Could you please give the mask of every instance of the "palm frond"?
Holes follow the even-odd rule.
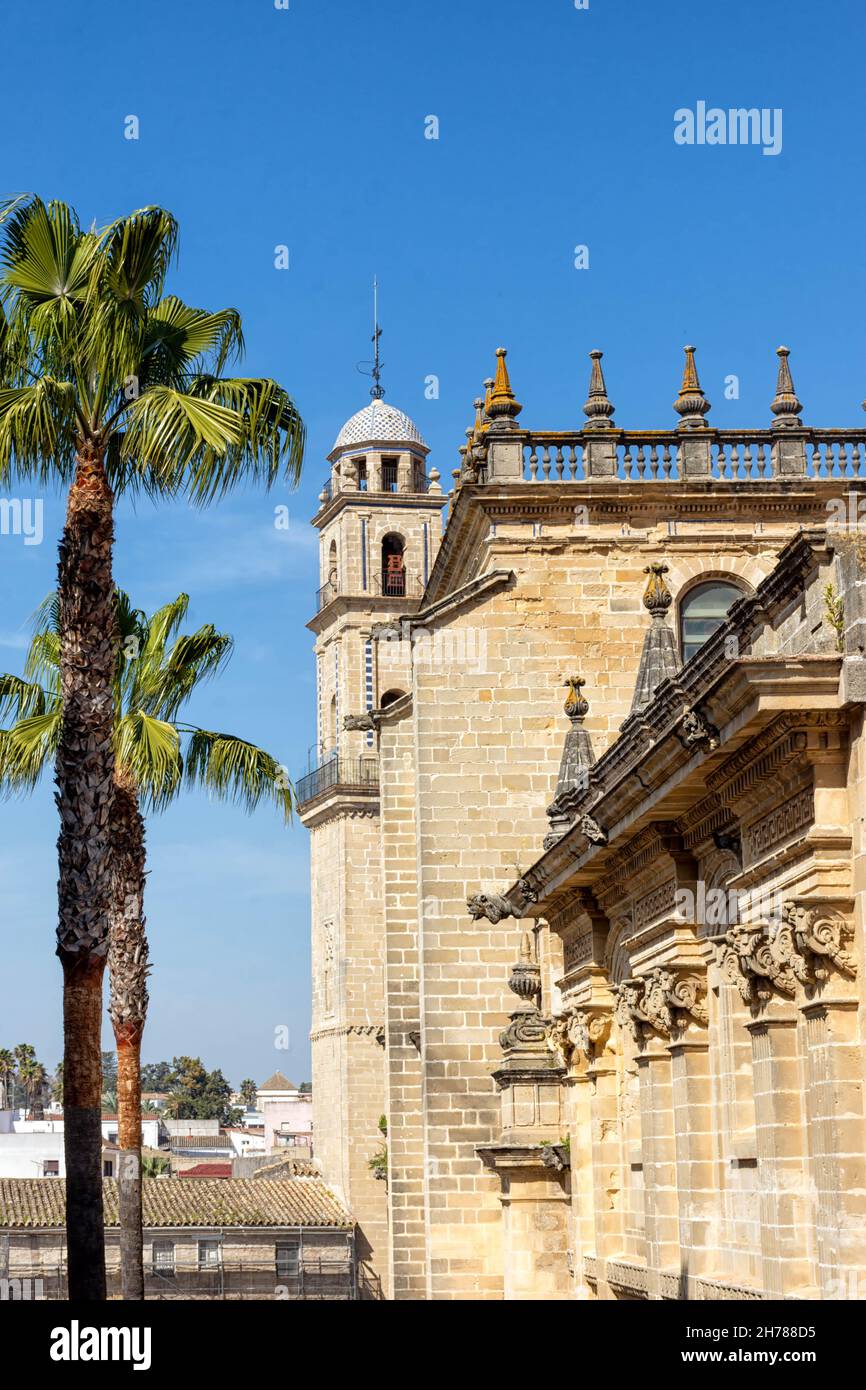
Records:
[[[202,786],[218,797],[233,802],[252,812],[262,801],[269,801],[281,810],[286,824],[291,821],[295,798],[293,789],[282,766],[268,753],[252,744],[231,735],[197,729],[190,737],[186,751],[186,779],[188,786]]]
[[[154,386],[129,403],[126,415],[121,460],[134,460],[139,471],[146,473],[160,489],[175,490],[184,485],[190,468],[196,474],[205,465],[213,467],[217,459],[242,448],[242,425],[235,413],[223,405],[165,386]]]
[[[74,474],[76,410],[75,391],[72,383],[43,375],[38,381],[28,385],[0,389],[0,479],[6,479],[13,474],[46,482],[59,476],[65,482]]]
[[[205,681],[218,673],[230,656],[233,649],[233,640],[229,635],[218,633],[211,624],[199,628],[196,632],[178,637],[167,656],[159,665],[154,664],[144,673],[139,685],[139,692],[143,707],[162,718],[173,720],[196,688]]]
[[[239,357],[245,349],[240,315],[233,308],[211,313],[187,305],[177,297],[169,296],[156,305],[149,315],[145,339],[141,377],[143,387],[151,382],[180,386],[186,382],[194,365],[199,362],[202,368],[209,363],[215,374],[222,373],[227,362]]]
[[[133,777],[145,808],[158,811],[164,809],[176,795],[182,784],[183,770],[178,733],[172,724],[155,718],[141,710],[136,710],[122,717],[115,730],[115,754],[118,764]]]
[[[0,674],[0,718],[16,721],[29,716],[45,713],[46,695],[39,683],[30,679],[25,679],[9,674]]]
[[[0,731],[0,794],[7,796],[34,789],[46,767],[53,767],[59,743],[62,718],[62,712],[59,700],[55,707],[47,712],[20,719],[9,729]]]

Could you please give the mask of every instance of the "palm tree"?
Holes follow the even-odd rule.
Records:
[[[66,1215],[69,1296],[74,1300],[105,1299],[100,1106],[100,1032],[103,976],[108,952],[113,872],[111,833],[115,792],[113,690],[118,644],[112,576],[114,491],[141,488],[153,494],[184,492],[198,503],[208,502],[244,478],[273,483],[282,473],[295,482],[303,456],[304,426],[287,392],[272,380],[224,377],[225,366],[244,349],[240,316],[232,308],[210,314],[162,293],[178,239],[175,219],[162,208],[146,207],[100,229],[82,230],[75,210],[25,194],[0,204],[0,484],[12,479],[68,483],[67,516],[59,553],[59,635],[63,717],[56,746],[57,799],[60,816],[57,950],[63,970],[65,1091]]]
[[[239,1094],[249,1109],[253,1108],[256,1102],[257,1094],[257,1087],[255,1081],[251,1079],[246,1079],[241,1082],[239,1090]]]
[[[0,1110],[12,1108],[12,1083],[15,1071],[15,1059],[11,1050],[3,1047],[0,1051]]]
[[[29,1117],[40,1120],[44,1118],[43,1095],[48,1082],[48,1076],[45,1067],[34,1058],[28,1058],[19,1065],[19,1079],[25,1090],[28,1104],[27,1108]]]
[[[279,764],[269,753],[233,735],[206,730],[181,720],[180,713],[198,686],[221,669],[232,651],[232,639],[208,624],[187,635],[180,632],[190,600],[183,594],[148,617],[117,591],[116,622],[121,639],[113,688],[115,780],[116,786],[112,831],[114,878],[109,955],[110,1007],[118,1058],[117,1102],[121,1184],[134,1198],[121,1207],[121,1262],[124,1297],[143,1299],[140,1162],[141,1148],[141,1045],[148,1003],[147,980],[149,963],[143,904],[146,864],[143,810],[162,811],[186,786],[199,785],[252,811],[263,799],[275,804],[288,822],[292,813],[292,792]],[[0,716],[11,715],[11,727],[0,730],[0,784],[8,793],[32,789],[53,761],[61,734],[63,709],[58,600],[53,594],[40,607],[23,677],[0,676]]]

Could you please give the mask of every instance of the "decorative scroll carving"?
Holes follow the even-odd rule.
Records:
[[[547,1044],[566,1069],[571,1069],[580,1060],[591,1063],[603,1052],[610,1033],[612,1018],[610,1009],[574,1009],[554,1018],[547,1026]]]
[[[793,929],[800,952],[811,953],[814,959],[812,965],[816,979],[823,980],[831,975],[828,962],[843,974],[852,977],[856,974],[856,959],[843,945],[853,938],[853,931],[844,917],[839,913],[821,906],[813,907],[790,900],[782,906],[782,921]]]
[[[774,989],[790,998],[794,995],[797,979],[784,941],[776,945],[765,924],[734,925],[726,933],[717,950],[717,958],[723,977],[735,985],[743,1001],[753,1007],[758,1007],[772,997]]]
[[[692,1020],[705,1026],[708,1021],[705,982],[701,974],[662,966],[656,968],[645,977],[628,979],[613,989],[618,999],[616,1014],[617,1021],[628,1030],[640,1046],[653,1031],[668,1039],[676,1039]]]
[[[769,923],[735,926],[727,931],[717,950],[717,958],[723,977],[735,984],[742,999],[754,1009],[759,1008],[773,996],[774,990],[791,999],[800,983],[808,993],[830,976],[832,966],[850,978],[856,973],[856,960],[845,944],[851,939],[852,931],[844,916],[831,908],[790,900],[783,904],[779,920]]]

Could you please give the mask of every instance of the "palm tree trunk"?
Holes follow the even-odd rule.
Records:
[[[108,947],[111,882],[110,826],[113,790],[113,683],[117,647],[115,603],[112,578],[113,500],[98,449],[82,445],[77,458],[75,479],[70,489],[59,563],[62,725],[56,768],[57,800],[60,815],[57,949],[64,975],[64,1143],[66,1159],[66,1229],[69,1300],[104,1300],[106,1294],[101,1153],[101,1054],[102,986]]]
[[[147,1012],[148,948],[143,910],[145,875],[145,836],[134,780],[122,769],[116,769],[112,832],[115,883],[109,953],[111,994],[109,1008],[116,1041],[118,1064],[118,1099],[120,1160],[119,1175],[119,1206],[122,1297],[126,1300],[144,1300],[141,1153],[141,1043]]]

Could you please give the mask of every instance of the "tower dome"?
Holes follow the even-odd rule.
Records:
[[[408,415],[381,399],[375,398],[370,403],[355,413],[343,426],[328,457],[332,462],[343,453],[363,446],[374,448],[379,445],[391,447],[401,445],[415,453],[427,454],[429,450],[418,428]]]

